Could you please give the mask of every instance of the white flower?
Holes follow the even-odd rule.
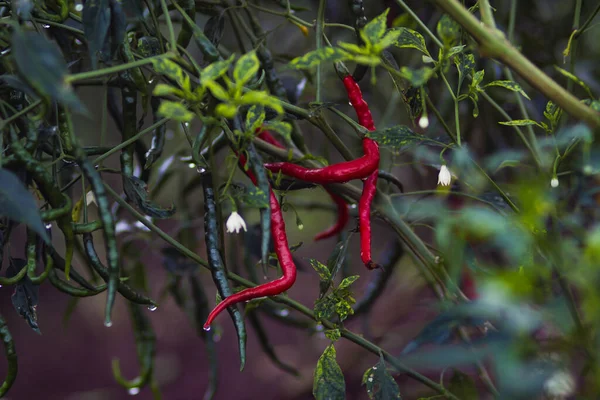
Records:
[[[426,129],[429,125],[429,120],[427,116],[421,116],[418,122],[419,126],[423,129]]]
[[[97,203],[93,192],[92,191],[88,191],[86,195],[86,203],[88,206],[93,203],[97,205]]]
[[[552,178],[550,183],[552,188],[555,188],[559,186],[559,180],[555,177],[556,178]]]
[[[442,165],[438,176],[438,185],[440,184],[443,186],[450,186],[451,181],[452,177],[450,170],[448,169],[446,165]]]
[[[235,230],[235,233],[239,233],[240,229],[247,231],[246,225],[245,222],[241,216],[235,211],[233,211],[229,217],[226,223],[227,232],[232,234]]]
[[[547,394],[548,395],[554,398],[564,399],[564,398],[568,397],[574,393],[576,388],[576,384],[574,379],[572,375],[567,371],[558,371],[547,380],[544,385],[544,388]]]

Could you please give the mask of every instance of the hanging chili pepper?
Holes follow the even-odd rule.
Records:
[[[37,235],[31,230],[27,228],[27,252],[27,273],[28,277],[34,284],[38,285],[42,283],[47,277],[54,264],[52,259],[49,254],[46,254],[46,259],[45,268],[43,272],[38,276],[35,275],[35,271],[37,266],[38,252],[37,239]],[[43,246],[45,247],[45,243]]]
[[[55,286],[58,290],[63,292],[71,296],[80,297],[91,297],[97,295],[107,289],[107,285],[105,284],[101,285],[98,287],[91,290],[74,286],[59,278],[57,273],[55,269],[51,269],[49,275],[49,280],[53,286]]]
[[[0,337],[3,343],[8,366],[6,378],[0,386],[0,397],[4,397],[11,387],[16,379],[18,370],[18,364],[14,341],[5,321],[3,317],[0,314]]]
[[[219,247],[219,233],[218,218],[213,185],[212,174],[208,171],[201,173],[204,198],[204,207],[205,213],[204,218],[205,240],[209,264],[212,276],[221,297],[225,299],[234,294],[227,279],[227,273]],[[239,350],[241,363],[240,370],[243,370],[246,359],[246,330],[241,312],[236,306],[230,306],[228,311],[234,323],[238,337]]]
[[[327,192],[336,204],[338,211],[338,218],[335,224],[331,227],[315,236],[314,240],[316,241],[335,236],[343,230],[349,219],[348,205],[342,197],[326,189]],[[263,131],[257,136],[268,143],[280,148],[285,149],[285,146],[275,138],[267,131]]]
[[[361,258],[366,267],[372,270],[378,266],[372,261],[371,248],[371,225],[370,221],[371,205],[373,199],[376,193],[377,171],[374,171],[365,181],[359,204],[359,224],[361,243]]]
[[[296,269],[288,243],[285,228],[285,223],[278,200],[273,191],[270,188],[271,229],[271,233],[274,243],[275,251],[282,269],[283,276],[277,280],[250,288],[245,289],[225,299],[214,308],[209,315],[204,325],[204,330],[209,330],[212,322],[217,315],[226,308],[234,304],[256,298],[277,295],[287,290],[292,286],[296,279]],[[258,182],[252,171],[245,171],[253,183],[257,186]],[[243,154],[239,154],[239,162],[242,167],[246,166],[247,159]]]
[[[281,172],[286,175],[302,180],[321,184],[342,183],[355,179],[362,179],[367,177],[374,171],[378,169],[379,163],[379,148],[377,143],[369,138],[365,138],[362,143],[365,155],[354,160],[335,164],[327,167],[311,169],[287,162],[266,163],[264,167],[275,173]]]

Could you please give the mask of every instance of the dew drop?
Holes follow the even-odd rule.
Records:
[[[357,208],[357,205],[356,204],[352,204],[351,203],[350,208],[355,209]]]
[[[283,309],[279,310],[278,314],[283,317],[287,317],[289,314],[289,310],[287,309]]]
[[[113,325],[112,321],[105,321],[104,325],[106,326],[104,327],[111,327]]]
[[[352,103],[351,102],[347,103],[351,106],[352,106]]]
[[[81,4],[77,4],[75,7],[75,11],[80,12],[83,10],[83,5]]]
[[[196,168],[196,165],[193,163],[189,163],[188,166],[191,170],[192,169]]]
[[[3,285],[0,285],[0,289],[2,286]]]
[[[83,42],[78,39],[75,39],[75,44],[79,46],[83,44]]]
[[[46,229],[51,229],[52,227],[52,223],[47,223],[45,226]]]
[[[373,382],[373,378],[369,377],[368,380],[369,382]]]
[[[128,389],[128,394],[134,396],[140,393],[140,388],[136,387]]]
[[[373,366],[372,369],[375,370],[378,368],[375,366]]]
[[[303,224],[299,224],[298,227],[299,230],[303,230],[304,229],[304,225]]]
[[[198,173],[202,174],[206,172],[206,169],[201,167],[198,167],[197,170]]]
[[[149,307],[148,305],[148,310],[152,312],[156,311],[158,307],[155,305],[150,305]]]
[[[41,26],[45,29],[51,28],[50,27],[50,25],[44,24]]]
[[[205,326],[203,327],[204,331],[205,331],[207,332],[211,330],[211,327],[209,326]]]

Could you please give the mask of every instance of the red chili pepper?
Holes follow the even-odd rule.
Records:
[[[343,183],[355,179],[362,179],[367,177],[374,171],[378,169],[380,157],[378,143],[366,137],[363,141],[364,156],[351,161],[343,162],[321,168],[310,169],[287,162],[267,163],[264,167],[275,173],[280,172],[284,174],[297,179],[320,184]]]
[[[376,185],[378,174],[378,170],[376,170],[365,180],[362,194],[359,203],[359,226],[361,242],[361,258],[366,267],[373,270],[378,265],[372,261],[371,248],[371,225],[370,221],[371,217],[371,204],[376,192]]]
[[[375,127],[371,113],[368,105],[364,99],[359,86],[352,76],[353,75],[348,75],[343,78],[343,82],[347,92],[349,100],[351,104],[357,113],[358,123],[370,131],[374,131]]]
[[[278,200],[273,191],[270,189],[271,227],[271,233],[274,243],[275,251],[282,269],[283,276],[271,282],[243,290],[224,299],[210,313],[204,325],[204,330],[209,330],[212,322],[220,312],[237,303],[251,300],[257,298],[277,295],[287,290],[292,286],[296,279],[296,269],[288,243],[285,228],[285,223]],[[245,171],[253,183],[257,184],[256,176],[250,171]],[[239,161],[242,166],[246,166],[247,158],[242,154],[240,154]]]
[[[338,212],[338,218],[335,224],[331,227],[315,236],[314,239],[316,241],[332,237],[340,233],[346,225],[349,219],[348,205],[342,197],[326,189],[328,193],[337,206]],[[267,131],[263,131],[257,136],[268,143],[280,148],[285,149],[285,146],[282,144]]]

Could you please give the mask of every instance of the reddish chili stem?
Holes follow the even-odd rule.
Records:
[[[287,290],[292,286],[296,279],[296,267],[288,244],[283,215],[277,198],[272,190],[270,190],[271,226],[271,233],[274,243],[275,251],[282,269],[283,276],[271,282],[243,290],[224,299],[210,313],[204,325],[204,330],[209,330],[212,322],[223,310],[237,303],[251,300],[257,298],[277,295]],[[256,186],[257,180],[252,171],[246,171],[247,175]],[[241,153],[239,159],[240,165],[245,166],[247,161],[246,157]]]
[[[372,261],[371,248],[371,204],[376,192],[376,187],[378,172],[376,169],[365,181],[362,194],[359,203],[359,226],[361,242],[361,258],[366,267],[373,270],[378,265]]]
[[[364,156],[358,158],[354,160],[335,164],[327,167],[311,169],[287,162],[267,163],[264,167],[275,173],[280,172],[284,174],[297,179],[320,184],[343,183],[355,179],[364,179],[374,171],[378,169],[380,157],[378,143],[366,137],[363,141],[363,146]]]

